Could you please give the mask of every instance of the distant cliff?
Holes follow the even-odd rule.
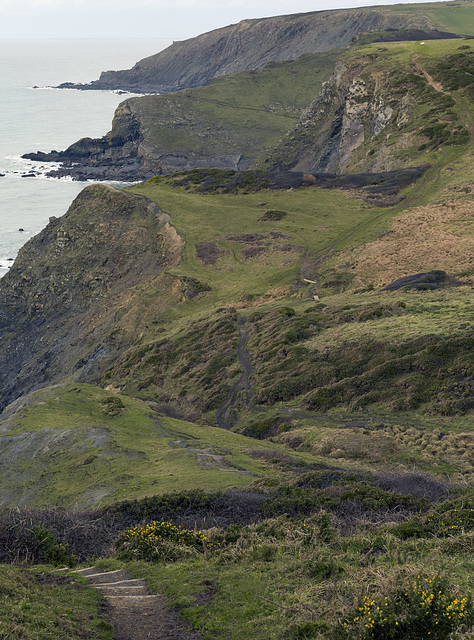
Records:
[[[436,25],[427,17],[411,11],[408,4],[405,11],[389,12],[384,7],[323,11],[244,21],[200,35],[198,37],[175,43],[163,51],[140,61],[130,70],[103,72],[98,80],[81,87],[90,89],[121,90],[144,93],[169,93],[180,89],[204,85],[210,78],[234,73],[241,70],[261,69],[271,62],[294,60],[306,53],[322,52],[337,48],[346,48],[360,33],[388,30],[413,29],[435,29]],[[76,86],[68,83],[62,86]]]

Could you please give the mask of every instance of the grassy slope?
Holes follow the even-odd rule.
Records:
[[[0,427],[4,461],[15,468],[15,473],[7,472],[2,479],[2,486],[10,504],[70,507],[86,507],[92,504],[109,504],[118,500],[141,498],[148,495],[199,488],[211,490],[244,486],[261,477],[272,477],[275,473],[271,466],[251,455],[256,441],[227,431],[162,417],[156,422],[153,411],[142,401],[117,395],[89,385],[67,385],[33,393],[28,398],[28,404],[14,412]],[[258,448],[269,448],[277,454],[285,450],[284,446],[259,443]],[[110,398],[117,400],[124,407],[116,409]]]
[[[469,35],[474,35],[474,14],[471,3],[462,1],[443,3],[439,2],[405,5],[401,4],[383,8],[384,11],[391,12],[405,12],[408,8],[411,13],[419,13],[431,19],[437,25],[439,30]]]
[[[297,255],[282,256],[277,253],[267,253],[264,260],[245,259],[240,253],[246,246],[226,238],[232,234],[251,233],[267,235],[271,230],[287,235],[281,242],[290,243],[312,253],[321,251],[358,223],[370,221],[377,216],[378,210],[366,208],[343,192],[329,191],[311,188],[294,192],[276,192],[266,191],[246,194],[201,196],[168,186],[166,179],[153,179],[130,189],[134,193],[144,195],[160,203],[163,210],[170,214],[180,234],[185,237],[186,246],[181,264],[172,272],[178,275],[191,275],[207,282],[212,286],[212,292],[186,306],[191,309],[211,308],[217,304],[227,304],[238,301],[243,294],[264,295],[270,288],[290,287],[294,284],[300,259]],[[214,241],[223,253],[217,267],[203,265],[196,256],[196,243]],[[289,214],[279,222],[259,222],[267,210],[280,210]],[[359,241],[375,237],[382,226],[374,225],[358,237]],[[171,314],[181,316],[186,312],[186,307],[176,308]],[[290,264],[281,265],[289,260]]]
[[[128,100],[133,109],[140,113],[141,128],[145,135],[144,144],[152,156],[157,153],[182,152],[204,155],[242,153],[245,158],[253,158],[265,149],[271,148],[285,132],[293,126],[300,114],[319,92],[322,83],[332,73],[338,52],[334,51],[327,53],[305,55],[293,62],[275,63],[260,71],[244,71],[228,77],[214,79],[203,87],[185,90],[169,95],[154,95]]]
[[[24,640],[110,640],[112,636],[112,627],[102,619],[101,610],[102,598],[95,590],[87,586],[81,578],[55,575],[51,572],[51,567],[24,568],[2,565],[0,573],[0,633],[2,638],[20,638]]]

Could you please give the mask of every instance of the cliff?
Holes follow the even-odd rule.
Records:
[[[303,114],[297,125],[283,137],[269,155],[258,163],[259,167],[269,171],[291,171],[335,173],[392,171],[408,163],[421,164],[426,163],[426,154],[438,146],[447,144],[464,145],[469,141],[468,128],[456,114],[456,103],[450,92],[435,84],[424,68],[417,54],[407,58],[400,55],[396,48],[372,46],[341,55],[333,75],[323,86],[319,96]],[[451,64],[452,74],[456,74],[456,67],[461,67],[466,77],[456,81],[469,86],[473,69],[472,54],[468,45],[462,45],[468,53],[457,53],[444,62],[442,56],[427,64],[436,72],[437,67]]]
[[[76,179],[137,181],[157,175],[195,168],[246,169],[265,151],[270,151],[284,134],[296,124],[302,112],[311,102],[334,67],[338,51],[322,54],[308,54],[293,62],[275,63],[261,71],[244,71],[229,77],[212,80],[205,86],[165,95],[152,95],[125,100],[116,111],[111,131],[101,139],[82,139],[62,152],[34,153],[24,156],[33,160],[62,162],[62,168],[50,175],[71,175]]]
[[[55,383],[67,376],[84,382],[98,375],[121,351],[129,335],[140,331],[140,307],[135,286],[157,278],[167,267],[178,262],[183,242],[166,215],[153,203],[144,197],[134,196],[109,186],[95,185],[86,188],[74,201],[67,214],[60,218],[53,218],[44,230],[23,247],[10,271],[0,282],[0,385],[2,390],[0,404],[2,408],[20,396],[46,383]],[[173,300],[172,287],[165,286],[165,299],[155,298],[153,305],[160,308]]]
[[[175,43],[163,51],[140,61],[130,70],[103,72],[98,80],[82,87],[91,89],[122,90],[146,93],[169,93],[184,88],[202,86],[211,78],[250,69],[261,69],[271,62],[294,60],[306,53],[322,52],[337,48],[346,48],[361,33],[387,30],[418,29],[433,29],[437,27],[431,19],[418,12],[413,12],[408,4],[404,11],[388,12],[385,7],[323,11],[252,20],[248,20],[203,34],[195,38]]]

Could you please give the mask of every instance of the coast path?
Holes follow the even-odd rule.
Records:
[[[150,595],[146,587],[145,581],[141,579],[130,579],[126,572],[122,570],[106,572],[102,572],[93,566],[89,568],[74,571],[84,577],[106,598],[106,612],[114,630],[113,640],[199,640],[199,634],[174,611],[166,606],[164,598],[159,595]]]

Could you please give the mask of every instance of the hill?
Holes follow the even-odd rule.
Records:
[[[139,61],[131,70],[103,72],[98,80],[81,87],[87,89],[121,90],[148,93],[166,93],[203,85],[211,78],[233,74],[239,71],[261,69],[272,62],[292,61],[307,53],[323,52],[350,46],[360,34],[389,31],[406,31],[409,40],[411,30],[418,30],[416,39],[430,38],[430,32],[448,32],[474,36],[474,22],[471,16],[471,6],[469,2],[443,2],[351,9],[322,11],[243,21],[181,42],[175,42],[164,51]],[[66,82],[65,87],[74,86]]]
[[[204,638],[410,640],[472,640],[474,617],[472,582],[474,435],[473,282],[473,53],[470,39],[392,42],[385,31],[346,51],[304,55],[295,61],[214,80],[205,87],[123,103],[114,124],[117,157],[153,172],[179,142],[210,164],[218,148],[201,134],[220,121],[219,138],[248,169],[208,166],[153,177],[124,189],[103,185],[87,186],[67,211],[26,244],[0,286],[0,367],[2,392],[0,422],[0,562],[49,563],[37,570],[7,570],[16,586],[2,585],[3,626],[11,634],[57,638],[56,620],[75,620],[61,630],[65,638],[110,636],[110,627],[75,573],[57,573],[53,565],[95,561],[99,570],[126,570],[133,578],[146,578],[150,593],[161,593]],[[172,128],[152,127],[158,104],[169,119],[181,103],[196,120]],[[96,145],[97,169],[115,163],[108,139],[78,144],[86,154]],[[448,3],[438,15],[454,20],[460,9],[470,16],[470,3]],[[58,612],[58,598],[48,596],[61,586],[75,602]],[[40,608],[29,601],[42,583],[49,585]],[[422,6],[430,20],[440,5]],[[144,115],[132,122],[132,109]]]

